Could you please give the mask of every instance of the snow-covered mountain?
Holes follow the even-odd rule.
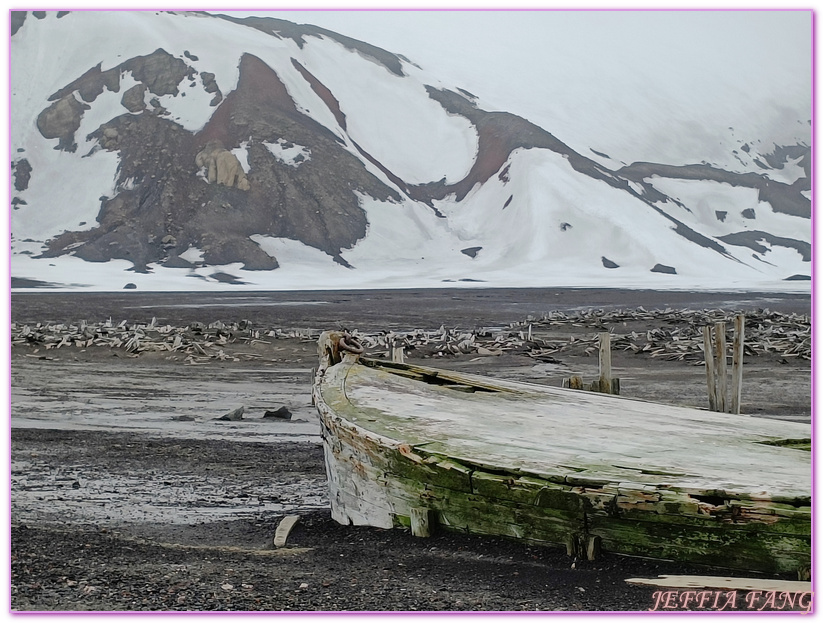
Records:
[[[409,58],[323,28],[279,19],[174,12],[54,11],[11,14],[11,219],[13,284],[108,290],[137,286],[139,290],[224,288],[285,289],[470,285],[808,290],[811,271],[811,115],[787,115],[788,106],[760,111],[762,136],[733,129],[705,144],[705,159],[638,163],[627,153],[606,151],[590,137],[556,136],[548,122],[503,111],[459,85],[438,80],[437,66],[422,68]],[[614,110],[614,125],[643,122],[644,106],[660,115],[660,102],[639,92],[629,120],[622,109]],[[694,153],[694,135],[661,137],[661,141],[682,141]],[[591,97],[603,97],[606,86],[594,83]]]

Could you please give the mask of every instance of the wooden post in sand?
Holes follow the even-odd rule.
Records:
[[[712,329],[709,325],[703,326],[704,350],[704,355],[706,370],[707,383],[709,406],[709,411],[717,411],[717,392],[714,361],[714,349],[712,343]]]
[[[314,366],[311,369],[311,387],[314,388],[314,386],[316,379],[317,370]],[[312,388],[311,399],[311,405],[315,407],[315,401],[314,392]]]
[[[740,414],[741,401],[742,395],[742,371],[744,348],[744,338],[745,318],[745,314],[738,314],[735,318],[734,324],[735,328],[733,346],[732,369],[732,382],[731,405],[730,412],[734,414]]]
[[[601,393],[612,394],[612,381],[610,337],[610,333],[604,332],[600,333],[599,356],[599,369],[600,373],[599,382]]]
[[[727,411],[727,357],[726,350],[725,322],[716,322],[715,327],[716,370],[717,376],[717,411],[724,413]]]
[[[435,514],[431,509],[412,507],[410,510],[410,522],[411,532],[413,536],[425,538],[432,536],[433,531],[436,520]]]
[[[601,332],[599,336],[599,378],[588,384],[584,384],[582,377],[576,375],[563,380],[563,387],[572,389],[585,390],[612,395],[620,395],[620,382],[619,378],[612,378],[610,332]]]
[[[401,341],[396,339],[392,341],[391,350],[391,361],[397,363],[404,363],[404,349]]]

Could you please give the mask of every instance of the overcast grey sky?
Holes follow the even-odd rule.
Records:
[[[447,84],[462,87],[480,96],[485,106],[514,112],[557,132],[559,136],[581,136],[579,124],[618,118],[649,136],[631,136],[639,143],[651,144],[677,120],[684,120],[677,135],[704,133],[701,141],[733,126],[740,136],[790,141],[797,126],[797,119],[811,119],[812,66],[812,14],[810,10],[412,10],[338,10],[292,11],[243,11],[321,26],[404,55]],[[613,124],[599,132],[603,147],[625,143],[625,137],[617,137]],[[646,115],[648,100],[654,100],[653,109],[666,112],[653,119]],[[632,119],[632,113],[644,109],[644,118]],[[575,119],[585,109],[588,120]],[[638,107],[638,97],[647,100]]]
[[[659,88],[691,81],[693,86],[712,87],[712,82],[746,81],[753,96],[766,91],[780,93],[784,97],[809,101],[811,92],[811,11],[713,11],[587,10],[583,11],[497,10],[402,11],[396,10],[321,10],[313,11],[275,11],[267,14],[298,22],[316,24],[410,57],[413,61],[444,76],[473,80],[487,73],[488,68],[499,66],[500,57],[508,58],[514,75],[518,66],[552,77],[557,65],[573,57],[575,64],[592,76],[604,67],[654,74]]]

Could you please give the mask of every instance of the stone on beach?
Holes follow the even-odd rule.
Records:
[[[227,413],[220,417],[216,418],[219,421],[238,421],[243,418],[244,408],[245,407],[241,406]]]
[[[292,413],[286,406],[282,406],[276,410],[272,411],[266,410],[262,418],[272,418],[288,420],[292,419]]]

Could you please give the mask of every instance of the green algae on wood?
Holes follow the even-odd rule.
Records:
[[[348,354],[342,361],[327,361],[316,377],[313,394],[321,418],[333,516],[338,522],[387,527],[407,527],[428,522],[429,528],[508,537],[533,544],[563,546],[577,555],[596,555],[598,549],[617,553],[776,573],[806,569],[810,563],[810,456],[788,445],[774,444],[775,439],[809,439],[809,426],[679,408],[485,378],[405,364],[364,361]]]

